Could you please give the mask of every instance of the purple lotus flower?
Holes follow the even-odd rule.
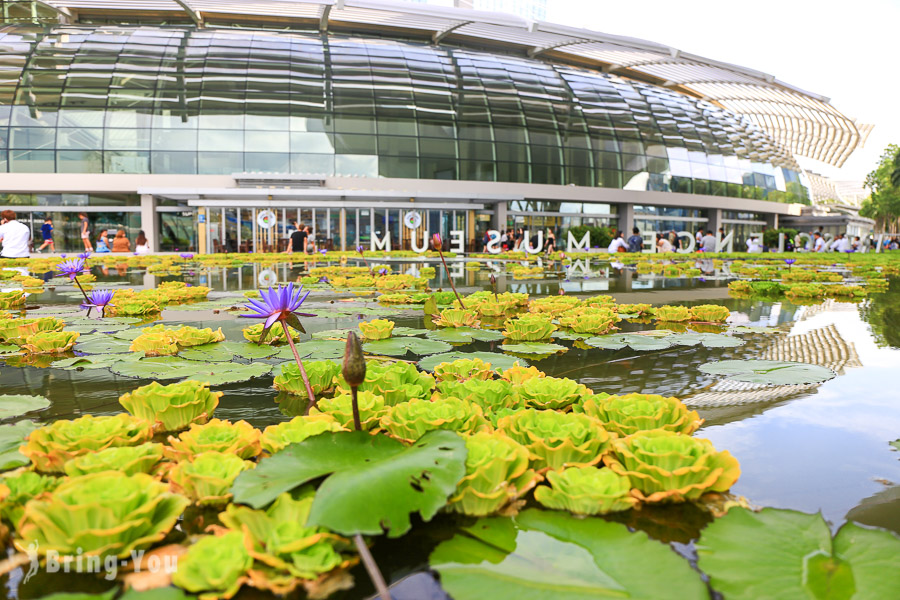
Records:
[[[311,317],[316,315],[296,313],[310,292],[302,293],[302,284],[295,289],[293,282],[284,287],[276,288],[269,287],[268,292],[259,289],[261,300],[250,299],[249,304],[245,304],[246,308],[254,312],[256,314],[241,314],[240,317],[265,319],[263,330],[259,343],[263,343],[273,325],[282,322],[305,334],[305,330],[299,320],[299,316]]]
[[[86,251],[78,255],[78,257],[84,260],[88,259],[91,255],[91,253],[90,251]]]
[[[85,262],[83,258],[78,258],[74,259],[69,259],[57,264],[56,267],[58,269],[57,276],[67,276],[73,281],[78,275],[89,272],[88,271],[85,266]]]
[[[362,245],[358,245],[356,248],[356,250],[361,256],[364,252],[364,249]]]
[[[790,266],[796,262],[796,259],[792,258],[788,259],[784,259],[784,261],[786,264]]]
[[[388,272],[386,268],[382,268],[380,269],[379,270],[379,275],[384,276],[388,274]]]
[[[318,283],[328,283],[328,281],[329,281],[327,276],[322,276],[318,281]]]
[[[63,253],[61,254],[60,255],[61,258],[66,258],[67,256],[67,254]]]
[[[114,290],[94,290],[87,296],[87,300],[80,306],[89,310],[89,311],[93,308],[98,308],[101,312],[101,316],[105,316],[105,311],[108,306],[116,306],[110,303],[114,294]]]
[[[320,248],[320,252],[323,256],[326,255],[327,255],[327,249],[323,249],[325,248],[321,249]]]
[[[192,259],[194,256],[194,254],[190,253],[181,253],[179,256],[184,259],[187,260]]]

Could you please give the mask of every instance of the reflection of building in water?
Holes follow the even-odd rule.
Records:
[[[800,306],[798,312],[796,321],[804,321],[812,318],[817,315],[827,312],[858,312],[858,304],[849,302],[838,302],[834,299],[827,299],[818,304],[810,306]]]
[[[843,374],[845,368],[861,367],[862,365],[853,343],[844,340],[833,324],[798,335],[790,336],[779,335],[773,338],[760,355],[753,358],[764,360],[802,362],[827,367],[839,374]],[[819,384],[770,386],[725,380],[717,382],[706,390],[682,399],[688,406],[698,408],[732,406],[777,401],[814,388]]]

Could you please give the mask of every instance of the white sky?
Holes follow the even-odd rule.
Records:
[[[766,72],[789,84],[829,97],[833,106],[847,116],[875,126],[864,148],[856,150],[840,170],[816,161],[797,157],[804,167],[839,180],[862,180],[873,167],[888,143],[900,143],[900,77],[897,73],[897,48],[900,0],[856,0],[852,2],[829,0],[764,0],[728,2],[705,0],[548,0],[547,21],[580,27],[611,34],[631,36],[669,45],[684,51]]]

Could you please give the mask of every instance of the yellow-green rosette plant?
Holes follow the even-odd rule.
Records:
[[[346,429],[329,414],[317,414],[313,415],[298,416],[289,421],[270,426],[265,429],[260,439],[263,450],[270,454],[274,454],[290,444],[300,442],[310,437],[329,432],[345,431]]]
[[[695,321],[720,323],[726,321],[730,315],[730,311],[726,307],[719,305],[699,305],[690,308],[691,316],[691,320]]]
[[[568,467],[593,465],[598,463],[611,448],[611,437],[604,429],[599,421],[586,415],[575,413],[562,413],[551,410],[524,409],[500,418],[498,422],[498,429],[527,448],[531,454],[532,466],[538,470],[549,469],[557,470]]]
[[[360,322],[359,327],[366,340],[380,340],[390,338],[395,324],[394,322],[386,319],[375,319],[368,322]]]
[[[16,338],[24,338],[40,332],[47,332],[62,331],[65,325],[64,321],[55,317],[41,317],[39,318],[27,318],[11,319],[13,318],[0,319],[0,342],[6,341]]]
[[[583,305],[591,307],[602,307],[611,308],[615,304],[615,300],[612,296],[608,295],[599,295],[590,298],[584,299],[582,302]]]
[[[533,366],[525,367],[517,363],[512,367],[502,372],[500,376],[504,380],[509,382],[514,386],[518,386],[529,379],[537,377],[540,378],[547,376],[543,372]]]
[[[174,335],[179,348],[183,348],[224,341],[225,337],[221,327],[214,331],[210,328],[201,329],[189,326],[183,326],[174,331]]]
[[[491,363],[488,363],[478,358],[473,359],[459,359],[449,362],[441,363],[434,368],[434,375],[438,382],[455,381],[464,381],[473,379],[480,380],[492,379],[494,373]]]
[[[172,583],[188,592],[200,594],[201,600],[231,599],[247,580],[247,573],[253,565],[253,560],[245,545],[245,537],[241,531],[229,531],[220,536],[212,535],[204,536],[190,546],[185,554],[179,557],[177,570],[172,574]]]
[[[213,419],[202,425],[194,424],[186,431],[180,433],[178,437],[169,436],[167,441],[169,445],[165,450],[167,457],[179,461],[184,460],[201,453],[212,451],[235,455],[243,459],[253,458],[261,453],[260,436],[260,431],[245,421],[239,421],[235,423],[218,419]]]
[[[592,466],[567,468],[561,471],[551,471],[546,474],[550,486],[539,486],[534,493],[535,499],[542,505],[548,508],[567,511],[580,515],[596,515],[627,510],[634,507],[639,502],[631,493],[631,483],[628,477],[617,474],[609,469],[600,469]]]
[[[353,419],[352,396],[349,392],[329,399],[320,399],[315,407],[310,410],[310,415],[329,415],[345,429],[353,429]],[[358,407],[362,429],[366,431],[378,431],[381,417],[388,411],[384,398],[369,391],[358,391]]]
[[[413,442],[429,431],[440,429],[456,431],[462,433],[471,433],[491,428],[479,405],[467,402],[454,397],[443,397],[436,401],[416,399],[393,406],[380,420],[381,427],[391,436],[406,442]]]
[[[627,314],[640,316],[649,313],[652,308],[652,304],[642,303],[636,303],[634,304],[619,304],[614,307],[617,313],[623,315]]]
[[[455,492],[451,497],[447,508],[451,511],[479,517],[497,513],[516,502],[540,481],[540,477],[533,469],[529,468],[529,452],[525,447],[499,432],[480,432],[466,437],[466,475],[459,483]]]
[[[502,332],[509,340],[519,341],[539,341],[547,339],[557,328],[548,317],[540,314],[525,314],[513,319],[507,319],[504,324],[506,329]]]
[[[678,322],[691,320],[692,317],[690,309],[684,306],[676,305],[666,305],[655,308],[653,312],[656,319],[661,321]]]
[[[151,332],[142,334],[133,340],[128,349],[133,352],[143,352],[146,357],[171,356],[176,355],[179,349],[177,344],[172,336],[165,332]]]
[[[394,293],[392,294],[381,294],[377,299],[380,303],[387,304],[409,304],[414,303],[412,296],[404,293]]]
[[[340,374],[340,366],[337,362],[329,360],[304,361],[304,366],[309,382],[314,394],[318,398],[324,393],[333,389]],[[296,362],[292,361],[281,364],[281,374],[274,378],[273,386],[277,390],[305,398],[308,394],[298,366]]]
[[[255,463],[244,460],[233,454],[210,451],[194,455],[191,459],[178,462],[168,473],[168,478],[172,486],[173,490],[187,497],[200,506],[223,506],[229,502],[232,497],[230,490],[234,481],[241,472],[255,467]]]
[[[558,321],[560,326],[578,333],[588,333],[596,335],[603,335],[618,328],[615,325],[618,320],[618,316],[615,312],[605,309],[596,308],[582,313],[564,315],[559,317]]]
[[[15,527],[21,519],[25,505],[28,501],[41,496],[55,489],[61,481],[57,477],[41,475],[32,471],[24,470],[4,476],[0,481],[0,517],[9,524]]]
[[[163,445],[156,443],[145,443],[137,446],[116,447],[110,448],[94,453],[86,454],[70,461],[64,465],[65,472],[69,477],[74,477],[106,471],[114,471],[129,475],[140,473],[151,473],[156,465],[163,459]]]
[[[283,327],[272,327],[263,343],[270,345],[278,345],[287,343],[287,339]],[[263,332],[264,322],[258,324],[243,328],[242,333],[245,338],[253,343],[258,343]],[[299,341],[301,336],[301,332],[289,327],[293,341]]]
[[[34,547],[41,557],[52,551],[64,556],[114,556],[125,559],[132,551],[145,549],[164,538],[173,527],[189,502],[185,497],[168,491],[168,486],[145,474],[125,475],[111,470],[67,479],[46,497],[34,499],[26,504],[18,529],[17,547],[22,553]]]
[[[354,561],[349,552],[351,544],[348,540],[321,527],[307,526],[307,522],[314,498],[314,488],[305,485],[299,492],[281,494],[266,510],[255,510],[245,506],[231,504],[218,517],[228,530],[244,532],[246,546],[255,562],[251,575],[254,587],[267,590],[276,594],[288,594],[303,580],[314,580],[331,571],[349,567]]]
[[[674,502],[698,499],[704,492],[726,492],[740,477],[740,468],[736,459],[727,451],[717,451],[709,440],[694,438],[687,435],[660,430],[638,432],[625,438],[613,440],[613,452],[603,457],[605,464],[616,473],[628,477],[640,500],[648,502]]]
[[[415,398],[429,398],[436,382],[434,377],[417,369],[415,365],[403,362],[398,362],[387,364],[378,364],[369,362],[366,369],[365,380],[358,388],[360,392],[369,391],[377,395],[382,396],[386,405],[392,405]],[[350,393],[350,386],[339,376],[338,381],[338,392],[343,393]]]
[[[528,307],[529,312],[534,313],[546,313],[554,316],[578,306],[582,302],[574,296],[547,296],[549,297],[540,298],[529,302]]]
[[[600,394],[587,397],[573,408],[577,412],[581,412],[598,419],[607,431],[614,432],[623,437],[642,431],[658,429],[689,435],[696,431],[703,422],[696,411],[691,411],[677,398],[651,394],[630,393],[623,395]]]
[[[444,397],[455,397],[481,406],[486,414],[506,408],[513,408],[522,407],[521,401],[512,391],[512,385],[507,381],[500,379],[470,379],[463,381],[450,380],[438,382],[438,391],[433,398],[437,400]]]
[[[191,380],[187,380],[178,383],[163,385],[156,382],[138,388],[121,396],[118,402],[130,413],[153,424],[155,432],[172,432],[184,429],[193,424],[204,424],[211,418],[223,393],[210,391],[207,383]]]
[[[177,329],[168,328],[163,325],[158,325],[141,330],[142,334],[133,340],[129,350],[134,351],[143,351],[146,356],[155,356],[174,355],[181,349],[194,346],[223,341],[225,337],[220,328],[214,332],[211,328],[200,329],[188,326],[183,326]]]
[[[0,309],[8,309],[19,308],[25,306],[26,295],[24,292],[17,290],[13,290],[8,292],[0,292]]]
[[[37,470],[46,473],[62,473],[66,462],[87,454],[113,447],[134,446],[148,442],[152,436],[152,428],[149,422],[124,414],[97,417],[86,415],[74,420],[60,420],[31,432],[27,438],[26,444],[18,450],[30,459]]]
[[[439,315],[434,321],[437,326],[442,327],[456,328],[463,327],[473,327],[477,328],[480,324],[477,313],[473,310],[469,309],[453,308],[449,308],[441,311]]]
[[[591,395],[592,391],[582,384],[568,378],[541,377],[528,379],[514,388],[514,392],[521,400],[523,404],[529,408],[563,410]]]
[[[29,354],[58,354],[67,352],[73,348],[80,334],[79,332],[61,331],[42,331],[23,338],[18,338],[15,340],[21,349]]]

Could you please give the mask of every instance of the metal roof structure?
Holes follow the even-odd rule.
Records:
[[[698,56],[659,43],[538,21],[530,21],[511,15],[426,5],[418,3],[379,0],[35,0],[59,14],[62,22],[73,23],[103,19],[126,21],[157,18],[192,22],[199,26],[257,26],[293,28],[298,27],[430,40],[433,44],[448,43],[521,53],[533,58],[588,67],[662,86],[705,100],[750,119],[790,152],[840,167],[855,149],[862,146],[873,126],[859,124],[833,107],[827,97],[797,88],[763,72]]]

